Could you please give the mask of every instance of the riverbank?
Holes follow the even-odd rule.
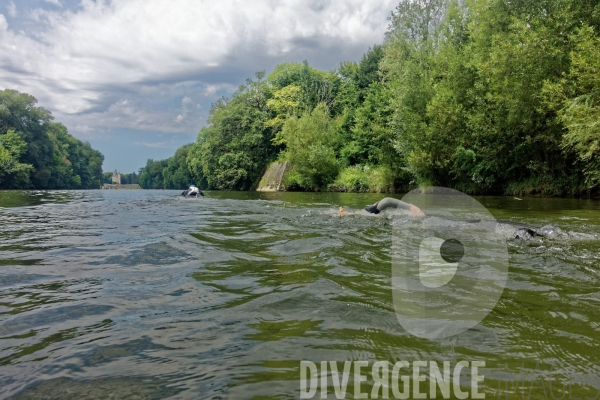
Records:
[[[138,184],[124,184],[118,185],[108,184],[104,184],[101,189],[108,190],[137,190],[142,189],[140,185]]]
[[[283,163],[275,161],[269,165],[264,173],[256,190],[261,191],[286,192],[334,192],[357,193],[379,193],[384,194],[405,193],[418,187],[413,181],[407,181],[398,178],[398,173],[394,174],[389,168],[378,166],[360,165],[348,167],[340,171],[334,182],[319,188],[308,188],[304,177],[287,161]],[[591,198],[598,198],[600,194],[596,191],[587,190],[584,186],[575,191],[565,192],[564,182],[551,183],[545,182],[541,179],[531,179],[524,182],[512,182],[502,187],[484,190],[474,183],[470,185],[459,184],[447,186],[471,195],[515,196],[540,197]],[[441,186],[432,184],[423,186]]]

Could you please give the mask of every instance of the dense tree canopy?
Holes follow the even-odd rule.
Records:
[[[139,183],[140,186],[145,189],[158,189],[169,188],[165,186],[165,181],[163,171],[167,168],[168,160],[163,160],[155,161],[152,159],[148,159],[145,167],[140,170]]]
[[[553,82],[547,82],[545,87],[549,106],[557,110],[559,119],[567,129],[567,133],[563,135],[561,145],[563,149],[576,155],[579,165],[583,172],[588,187],[597,187],[600,183],[600,38],[594,34],[594,30],[590,26],[579,29],[570,37],[575,45],[571,53],[572,68],[559,79]]]
[[[29,188],[44,189],[98,189],[102,181],[102,164],[104,157],[100,152],[91,148],[90,144],[81,142],[69,134],[65,126],[59,123],[52,122],[53,117],[47,110],[35,106],[37,100],[31,95],[7,89],[0,92],[0,188],[9,189],[25,189]]]
[[[129,184],[139,184],[139,175],[135,172],[131,172],[133,173],[121,173],[120,175],[121,179],[120,184],[124,185]],[[112,179],[113,175],[113,172],[104,172],[103,175],[103,183],[106,184],[111,184],[113,183]]]
[[[0,185],[9,186],[17,186],[21,184],[26,184],[29,180],[29,175],[33,168],[32,164],[26,164],[19,161],[26,149],[26,142],[17,134],[13,130],[9,130],[6,134],[0,136]]]
[[[310,190],[405,190],[414,185],[440,185],[474,193],[576,195],[600,189],[600,2],[593,0],[570,1],[562,0],[402,0],[393,14],[384,43],[371,47],[359,62],[342,62],[335,71],[318,71],[305,62],[279,64],[263,81],[264,73],[257,74],[258,81],[249,81],[230,97],[213,104],[208,126],[201,130],[195,144],[166,162],[172,169],[188,168],[180,174],[214,189],[252,189],[269,162],[276,159],[290,161],[293,166],[287,177],[288,187]],[[162,180],[172,172],[164,171]]]
[[[200,155],[203,174],[209,187],[219,189],[237,189],[246,190],[251,188],[259,179],[267,162],[276,156],[276,147],[272,145],[273,129],[266,123],[274,113],[267,108],[267,102],[272,96],[269,86],[262,80],[263,74],[259,72],[257,81],[248,80],[246,85],[242,85],[231,99],[222,99],[213,105],[210,114],[208,126],[200,131],[192,152]]]
[[[187,166],[187,157],[191,148],[191,145],[187,145],[178,149],[175,155],[167,160],[167,165],[163,172],[164,186],[165,188],[174,189],[185,188],[194,183],[190,172]]]
[[[285,145],[285,149],[281,157],[290,161],[294,167],[298,179],[296,183],[302,187],[313,189],[324,187],[335,180],[339,171],[339,165],[336,155],[336,151],[339,146],[339,136],[336,131],[334,123],[330,117],[326,103],[320,103],[311,112],[307,111],[300,117],[291,116],[285,123],[282,130],[275,138],[274,143]]]

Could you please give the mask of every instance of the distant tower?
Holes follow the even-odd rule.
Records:
[[[120,185],[121,183],[121,178],[120,173],[116,172],[118,171],[116,169],[113,173],[112,178],[112,184]]]

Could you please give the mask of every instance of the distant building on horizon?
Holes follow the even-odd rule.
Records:
[[[113,173],[112,178],[112,184],[120,185],[121,183],[121,175],[116,169]]]

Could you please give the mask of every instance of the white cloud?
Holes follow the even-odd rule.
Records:
[[[16,6],[12,0],[11,0],[6,7],[8,12],[9,16],[13,17],[13,18],[17,16],[17,10]]]
[[[198,115],[198,108],[206,112],[200,104],[213,101],[225,91],[232,91],[255,71],[272,68],[278,62],[307,60],[317,67],[333,68],[350,57],[357,59],[371,46],[382,41],[387,22],[386,17],[396,4],[397,0],[284,0],[280,1],[213,0],[82,0],[77,10],[34,10],[27,15],[39,21],[37,32],[13,32],[0,13],[0,87],[13,88],[33,95],[71,129],[80,126],[99,130],[116,127],[179,133],[197,131],[207,115]],[[62,5],[59,0],[44,0],[55,5]]]
[[[62,113],[56,113],[56,119],[62,122],[68,127],[69,131],[88,140],[95,135],[102,137],[110,136],[110,130],[117,128],[123,128],[131,130],[143,130],[177,134],[196,134],[206,119],[206,112],[200,107],[200,103],[212,102],[216,92],[231,92],[236,88],[229,84],[204,86],[191,82],[181,82],[176,84],[166,83],[150,85],[125,86],[124,91],[115,94],[110,102],[87,112],[75,114]],[[92,132],[90,127],[95,127]],[[85,127],[84,131],[79,129]]]
[[[173,146],[168,144],[164,142],[134,142],[134,144],[146,147],[155,148],[176,148],[179,146]]]
[[[60,0],[43,0],[46,2],[57,6],[62,7],[62,4]]]

